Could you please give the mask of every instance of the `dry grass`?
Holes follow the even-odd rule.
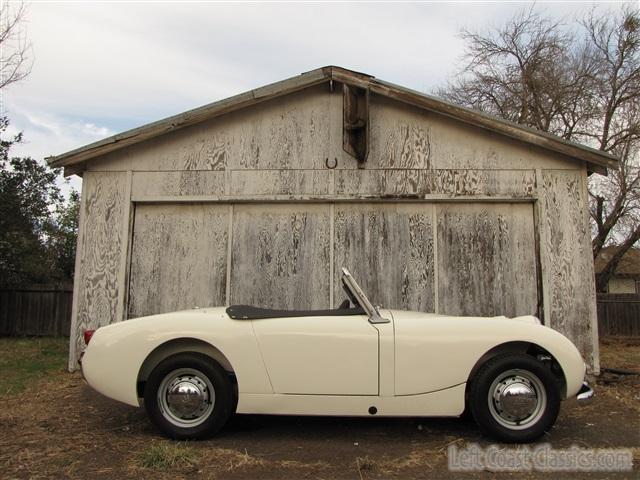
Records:
[[[627,370],[640,372],[640,339],[634,338],[619,338],[609,337],[601,339],[601,367]],[[598,379],[598,389],[595,393],[606,395],[623,404],[627,407],[636,411],[638,419],[640,416],[640,375],[620,375],[604,372]]]
[[[614,368],[635,370],[640,372],[640,348],[635,348],[640,346],[640,338],[624,337],[603,337],[600,343],[600,363],[603,368]]]
[[[173,442],[162,438],[150,424],[143,410],[103,401],[86,387],[78,374],[70,374],[61,369],[53,369],[20,392],[0,397],[0,469],[2,478],[152,478],[156,479],[250,477],[331,478],[335,477],[364,478],[409,477],[415,475],[441,477],[446,471],[446,448],[454,442],[464,446],[466,436],[421,431],[410,443],[368,427],[352,431],[356,435],[375,434],[367,440],[374,450],[366,450],[366,455],[334,449],[336,459],[321,456],[331,449],[333,438],[324,445],[312,436],[293,441],[290,448],[274,449],[272,453],[252,437],[251,433],[235,433],[228,442],[224,438],[210,442]],[[640,415],[640,382],[626,377],[618,380],[602,377],[595,393],[606,402],[596,403],[579,412],[574,409],[573,417],[585,418],[599,429],[620,429],[614,417],[602,415],[604,406],[610,411],[636,412],[636,419],[621,419],[620,422],[636,422]],[[640,363],[640,349],[623,341],[608,341],[602,348],[603,365],[620,368],[636,368]],[[318,448],[318,455],[299,455],[300,449]],[[244,439],[232,448],[233,438]],[[285,432],[297,435],[295,426]],[[637,445],[633,438],[628,438],[629,446]],[[283,440],[274,434],[274,445]],[[640,452],[636,447],[633,454],[637,460]],[[567,441],[574,442],[572,429]],[[27,351],[30,356],[35,350],[30,346]],[[576,425],[581,425],[582,420],[573,420]],[[608,446],[597,442],[593,446]],[[0,376],[7,372],[0,368]]]
[[[190,467],[195,466],[200,460],[199,452],[195,449],[180,442],[163,441],[155,443],[141,451],[136,455],[137,465],[144,468],[163,470]]]

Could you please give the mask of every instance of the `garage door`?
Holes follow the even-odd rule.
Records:
[[[334,307],[344,298],[339,281],[341,266],[348,267],[376,303],[392,308],[466,315],[515,315],[535,313],[538,302],[532,204],[398,203],[276,204],[242,204],[234,205],[181,203],[177,204],[136,204],[132,244],[128,313],[131,317],[188,308],[244,303],[267,307],[305,309]]]
[[[438,308],[440,312],[453,315],[467,315],[490,316],[501,315],[512,316],[536,314],[538,301],[537,288],[536,247],[533,217],[533,205],[529,203],[510,204],[442,204],[437,206],[437,234]]]
[[[229,206],[208,204],[187,204],[167,205],[137,204],[135,210],[130,271],[128,310],[129,318],[184,309],[225,304],[226,299],[227,244]]]

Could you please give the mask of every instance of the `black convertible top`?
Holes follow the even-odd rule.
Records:
[[[230,318],[238,320],[251,319],[262,319],[282,317],[302,317],[325,316],[365,315],[365,311],[361,307],[349,308],[342,308],[323,310],[280,310],[263,308],[246,305],[234,305],[227,307],[226,312]]]

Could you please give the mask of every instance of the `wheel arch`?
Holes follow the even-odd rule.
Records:
[[[567,384],[565,374],[559,361],[545,348],[535,343],[526,341],[510,341],[495,346],[490,349],[481,356],[474,365],[468,376],[465,392],[465,400],[468,393],[469,387],[478,369],[486,362],[492,358],[507,353],[517,353],[529,355],[540,360],[548,366],[559,381],[561,398],[566,398],[566,394]]]
[[[155,367],[161,362],[172,355],[189,352],[202,354],[217,362],[230,376],[233,380],[232,384],[236,383],[234,370],[231,363],[221,350],[208,342],[200,339],[187,337],[173,339],[162,343],[149,353],[143,362],[139,370],[137,378],[136,386],[138,398],[144,397],[144,387],[149,376]]]

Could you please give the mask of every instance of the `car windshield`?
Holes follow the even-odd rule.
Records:
[[[352,292],[347,283],[345,280],[345,276],[343,274],[342,281],[342,285],[343,289],[351,303],[354,307],[359,307],[363,308],[358,299],[356,295]]]
[[[387,323],[390,321],[381,317],[377,307],[373,305],[350,273],[346,268],[342,268],[342,280],[343,286],[350,299],[355,305],[359,305],[367,314],[371,323]]]

